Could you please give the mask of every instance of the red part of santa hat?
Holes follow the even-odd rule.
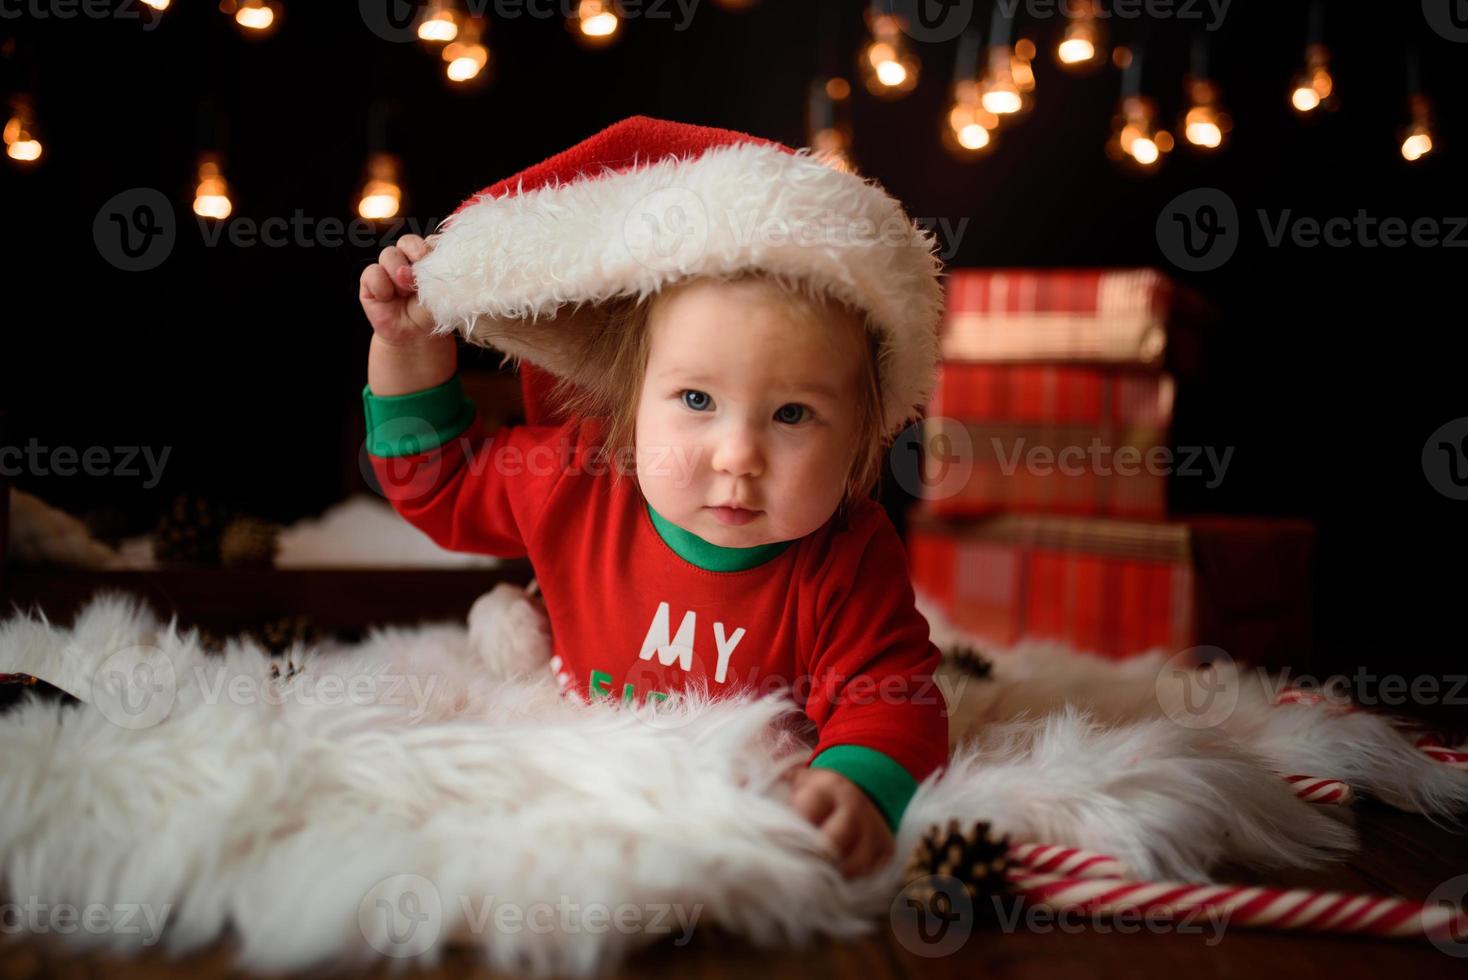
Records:
[[[830,166],[808,153],[735,131],[636,117],[624,120],[535,166],[490,186],[467,199],[432,235],[433,251],[415,266],[420,300],[444,332],[459,330],[466,338],[579,383],[605,367],[583,362],[581,332],[601,328],[597,305],[616,297],[646,297],[679,280],[703,276],[725,277],[754,269],[822,291],[864,312],[878,338],[884,421],[890,434],[915,417],[931,395],[936,373],[942,294],[932,236],[909,219],[900,204],[875,183]]]

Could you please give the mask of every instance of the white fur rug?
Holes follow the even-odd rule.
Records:
[[[896,857],[879,873],[847,883],[824,855],[821,834],[790,809],[783,775],[806,759],[800,712],[781,696],[744,701],[677,700],[651,708],[577,704],[558,695],[539,607],[504,585],[476,603],[468,623],[378,630],[357,646],[300,649],[280,659],[233,641],[222,656],[202,652],[196,632],[160,621],[125,596],[98,596],[68,630],[20,613],[0,624],[0,672],[30,672],[83,697],[81,706],[32,699],[0,717],[0,902],[143,907],[130,928],[70,929],[65,938],[126,949],[157,943],[180,952],[231,937],[245,969],[283,970],[391,956],[433,962],[448,943],[475,943],[493,969],[586,975],[612,968],[632,949],[658,941],[685,943],[695,927],[715,924],[765,947],[862,934],[884,924],[912,847],[930,824],[985,819],[1014,839],[1066,844],[1114,855],[1138,876],[1203,879],[1224,860],[1262,867],[1320,865],[1355,847],[1349,809],[1301,803],[1278,772],[1336,777],[1395,806],[1446,819],[1468,808],[1468,776],[1425,758],[1382,717],[1272,704],[1274,678],[1214,666],[1206,686],[1220,696],[1200,709],[1198,674],[1152,655],[1119,664],[1035,644],[997,655],[992,680],[945,669],[941,683],[954,715],[951,765],[921,786],[900,827]],[[932,616],[939,645],[960,639]]]

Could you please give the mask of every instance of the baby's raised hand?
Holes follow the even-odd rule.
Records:
[[[380,341],[393,347],[413,347],[427,339],[435,322],[418,301],[417,286],[412,265],[428,254],[431,245],[418,235],[403,235],[396,244],[383,249],[378,261],[365,269],[360,278],[359,297],[365,314]]]
[[[846,777],[833,770],[807,767],[794,771],[791,805],[824,833],[839,855],[841,873],[848,878],[866,874],[876,869],[892,855],[895,845],[894,838],[885,818],[866,792]]]

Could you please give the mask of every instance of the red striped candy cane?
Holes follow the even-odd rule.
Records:
[[[1063,874],[1072,877],[1101,878],[1122,878],[1125,874],[1125,869],[1119,861],[1109,856],[1079,849],[1044,843],[1020,843],[1010,845],[1007,855],[1010,861],[1030,872]]]
[[[1286,890],[1261,887],[1099,879],[1037,873],[1013,866],[1006,874],[1015,892],[1029,902],[1057,911],[1079,911],[1105,914],[1123,911],[1157,915],[1169,920],[1181,913],[1205,912],[1211,915],[1227,914],[1227,923],[1245,927],[1362,934],[1383,937],[1444,937],[1456,941],[1468,928],[1468,919],[1458,907],[1435,905],[1383,896],[1298,889]]]
[[[1296,796],[1306,802],[1321,804],[1348,805],[1354,801],[1354,793],[1349,785],[1339,780],[1302,775],[1287,775],[1282,778],[1294,786]]]
[[[1418,738],[1415,743],[1416,747],[1431,758],[1457,769],[1468,771],[1468,746],[1461,744],[1449,746],[1446,737],[1438,733],[1427,733]]]

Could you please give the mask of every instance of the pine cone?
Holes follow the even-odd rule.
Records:
[[[967,832],[960,832],[959,820],[951,818],[944,832],[935,823],[918,844],[908,865],[904,881],[907,886],[917,885],[909,893],[916,901],[929,902],[946,900],[946,896],[933,885],[933,878],[952,878],[972,897],[1001,894],[1006,888],[1009,843],[1007,835],[997,842],[990,834],[990,825],[983,821],[974,822]]]
[[[208,630],[200,630],[200,644],[209,653],[222,653],[230,636],[237,636],[242,639],[252,641],[272,656],[284,656],[297,643],[309,646],[318,644],[327,638],[309,617],[304,615],[294,615],[261,621],[254,625],[240,629],[228,634],[221,634]],[[289,663],[285,677],[291,677],[301,669],[293,663]],[[280,676],[280,670],[276,665],[271,664],[272,676]]]
[[[281,525],[247,516],[242,516],[230,521],[224,528],[220,541],[220,560],[225,567],[273,567],[278,548],[278,537]]]
[[[274,655],[283,655],[296,643],[310,645],[320,642],[321,636],[311,619],[303,614],[294,616],[281,617],[261,623],[257,629],[248,630],[246,634]]]
[[[171,507],[160,519],[154,533],[154,556],[160,563],[202,566],[218,566],[220,562],[220,541],[226,517],[221,508],[202,497],[194,495],[182,495],[175,498]]]
[[[976,648],[968,645],[952,647],[948,652],[949,658],[956,667],[964,672],[981,679],[988,679],[992,678],[993,663]]]

